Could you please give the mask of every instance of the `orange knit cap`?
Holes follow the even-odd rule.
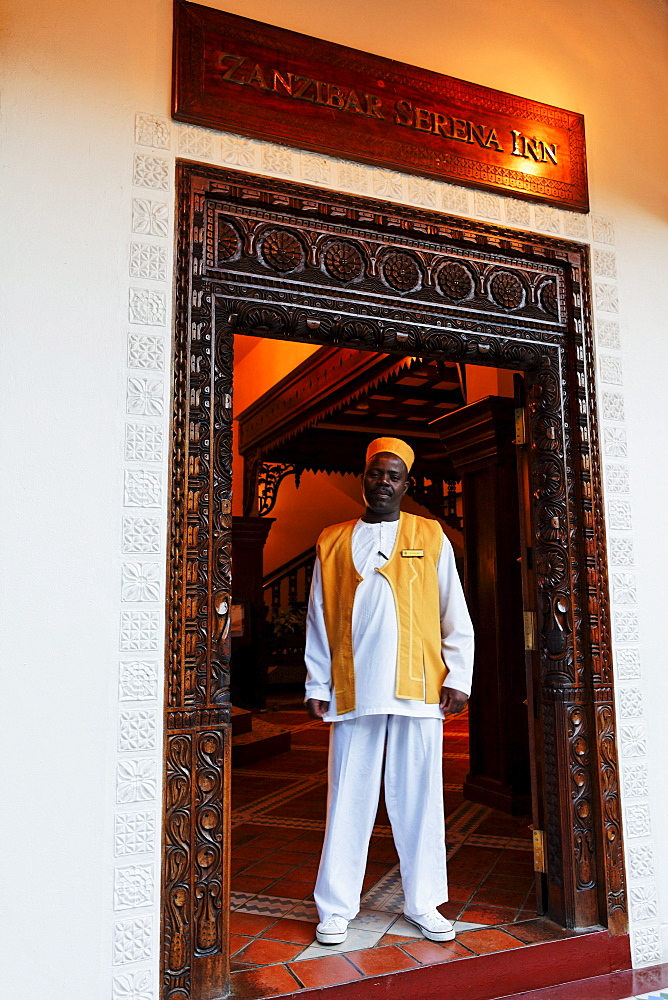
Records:
[[[368,464],[371,458],[378,453],[390,453],[397,456],[402,459],[406,466],[408,471],[411,469],[415,456],[412,448],[407,443],[400,439],[392,437],[381,437],[372,441],[367,449],[366,456],[366,463]]]

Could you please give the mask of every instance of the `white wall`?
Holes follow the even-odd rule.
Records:
[[[159,767],[166,456],[168,436],[168,354],[174,156],[178,154],[592,241],[617,659],[634,956],[636,965],[668,960],[668,858],[658,854],[668,801],[662,710],[668,695],[665,664],[666,542],[656,515],[668,483],[660,452],[665,395],[666,139],[660,125],[666,104],[666,7],[651,0],[563,0],[505,1],[345,0],[330,6],[303,0],[228,0],[220,7],[585,113],[593,216],[581,216],[188,128],[169,122],[171,7],[169,0],[133,2],[26,0],[5,13],[1,120],[3,159],[3,404],[2,559],[4,802],[11,802],[3,881],[3,987],[15,998],[147,1000],[157,992],[158,911],[156,895],[158,855],[151,831],[159,821]]]

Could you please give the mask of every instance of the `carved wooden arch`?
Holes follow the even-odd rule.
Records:
[[[548,853],[550,914],[570,926],[606,925],[615,933],[626,932],[626,906],[609,627],[607,572],[596,413],[587,248],[579,244],[197,164],[178,163],[178,227],[166,682],[162,969],[164,998],[199,999],[223,995],[227,976],[230,740],[229,661],[232,373],[234,332],[524,370],[526,382],[541,678],[537,705],[544,746],[544,811]]]

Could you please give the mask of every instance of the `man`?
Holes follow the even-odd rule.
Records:
[[[411,447],[397,438],[378,438],[368,447],[362,484],[366,513],[359,520],[331,526],[319,535],[307,621],[306,656],[306,705],[310,716],[333,723],[330,732],[328,816],[326,833],[314,896],[320,919],[316,933],[319,943],[338,944],[346,939],[348,922],[358,914],[369,842],[377,809],[385,744],[385,799],[400,863],[405,902],[403,915],[431,940],[443,942],[455,937],[453,926],[436,909],[447,897],[442,770],[443,713],[460,713],[470,694],[473,654],[473,632],[450,545],[438,522],[400,511],[414,457]]]

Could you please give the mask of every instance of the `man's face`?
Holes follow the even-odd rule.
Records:
[[[363,495],[366,506],[376,514],[389,515],[397,515],[400,509],[401,501],[408,488],[408,472],[404,461],[394,454],[381,452],[372,457],[366,467],[363,478]]]

